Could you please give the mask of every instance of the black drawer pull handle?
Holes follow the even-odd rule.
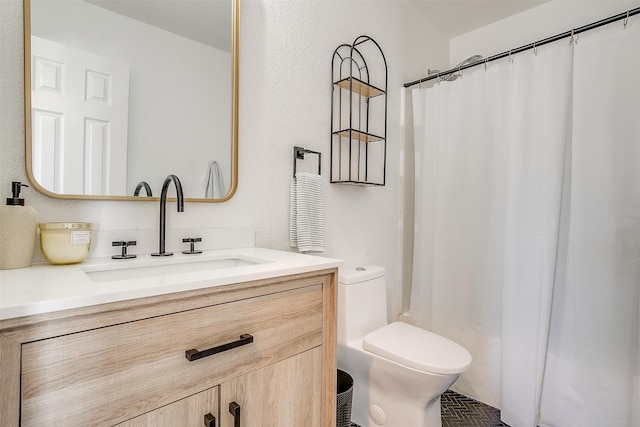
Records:
[[[201,351],[199,351],[196,349],[187,350],[185,353],[185,357],[190,361],[196,360],[229,350],[252,343],[253,341],[253,336],[249,334],[244,334],[240,336],[239,340],[228,343],[215,347]]]
[[[204,416],[204,425],[207,427],[216,427],[216,421],[215,416],[214,416],[210,413],[209,413]]]
[[[234,421],[233,427],[241,427],[240,420],[240,405],[236,402],[234,401],[229,404],[229,412],[233,415]]]

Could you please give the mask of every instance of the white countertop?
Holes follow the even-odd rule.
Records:
[[[177,252],[171,257],[153,257],[143,254],[132,260],[113,260],[109,258],[90,259],[80,264],[65,266],[55,266],[44,263],[21,269],[0,270],[0,320],[45,313],[68,309],[217,286],[327,269],[342,266],[342,260],[282,251],[252,247],[226,250],[209,250],[197,255],[185,255]],[[95,281],[86,273],[91,270],[107,271],[127,268],[195,262],[227,258],[238,258],[259,263],[207,270],[175,273],[164,273],[152,276],[110,281]]]

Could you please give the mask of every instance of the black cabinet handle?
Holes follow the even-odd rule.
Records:
[[[199,351],[195,349],[188,350],[185,352],[185,356],[189,361],[193,361],[219,353],[235,348],[249,344],[253,342],[253,336],[249,334],[244,334],[240,336],[239,340],[228,343],[202,351]]]
[[[209,413],[204,416],[204,425],[207,427],[216,427],[216,420],[214,416],[210,413]]]
[[[229,404],[229,412],[233,415],[234,419],[234,422],[233,427],[241,427],[240,420],[240,405],[236,402],[234,401]]]

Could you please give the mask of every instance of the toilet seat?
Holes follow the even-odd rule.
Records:
[[[394,322],[366,335],[363,340],[363,348],[367,351],[405,366],[421,371],[440,374],[454,374],[463,372],[470,366],[472,359],[471,355],[465,348],[451,340],[428,331],[403,322]]]

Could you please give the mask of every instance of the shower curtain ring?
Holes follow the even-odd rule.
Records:
[[[462,69],[461,71],[461,67],[459,64],[458,68],[458,72],[460,76],[461,79],[463,75]]]
[[[626,16],[624,20],[623,21],[623,28],[625,28],[626,29],[628,24],[629,18],[629,14],[630,16],[629,9],[626,13]]]
[[[534,40],[533,45],[533,52],[536,57],[538,52],[537,49],[536,43]]]
[[[512,54],[512,50],[509,50],[508,58],[508,62],[513,63],[513,60],[511,54]]]
[[[486,59],[485,58],[484,65],[484,70],[487,71],[487,64],[488,60]]]
[[[572,29],[571,31],[571,35],[569,43],[570,45],[574,45],[578,43],[578,36],[575,35],[574,32],[576,30]]]

